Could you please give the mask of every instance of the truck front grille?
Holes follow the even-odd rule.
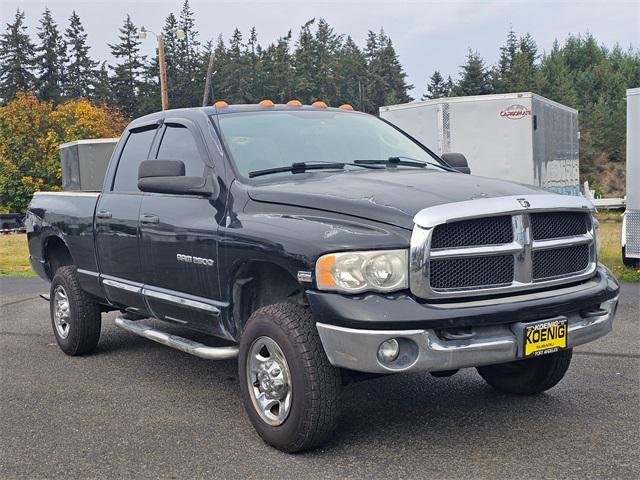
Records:
[[[510,216],[502,216],[500,217],[493,217],[476,219],[463,222],[456,222],[447,224],[443,224],[435,227],[432,240],[432,248],[447,248],[482,245],[489,245],[507,243],[513,241],[513,232]]]
[[[512,255],[496,255],[496,256],[452,258],[432,260],[430,264],[430,281],[433,289],[450,289],[481,288],[499,285],[509,285],[513,280],[514,259]]]
[[[591,226],[590,214],[578,212],[543,212],[530,214],[532,235],[534,240],[540,240],[567,237],[586,234]]]
[[[590,212],[580,211],[526,211],[513,214],[503,214],[449,221],[429,228],[416,227],[412,238],[411,255],[411,291],[421,298],[465,297],[471,294],[484,295],[570,282],[592,275],[596,267],[596,248]]]
[[[534,281],[549,279],[560,277],[583,271],[588,267],[590,259],[589,254],[589,245],[579,245],[574,247],[557,248],[537,251],[533,251],[533,277]]]

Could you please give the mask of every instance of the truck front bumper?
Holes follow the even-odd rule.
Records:
[[[524,294],[520,296],[442,305],[412,305],[410,310],[420,307],[426,315],[419,321],[408,322],[403,313],[408,297],[396,303],[391,298],[379,299],[372,304],[377,307],[370,314],[370,322],[362,321],[353,326],[356,311],[362,309],[367,300],[353,298],[355,307],[344,312],[346,317],[336,318],[336,309],[318,309],[318,297],[309,296],[319,334],[328,359],[334,366],[368,373],[391,373],[413,371],[440,371],[510,362],[518,359],[520,348],[516,333],[515,323],[553,318],[559,315],[568,319],[567,347],[571,348],[597,339],[611,331],[618,300],[619,284],[607,269],[601,265],[595,278],[580,285],[543,292]],[[379,355],[380,344],[394,338],[400,346],[400,353],[394,362],[385,362]],[[338,296],[337,305],[344,305],[345,296]],[[449,313],[448,318],[441,317],[444,312]]]
[[[391,373],[413,371],[442,371],[510,362],[518,359],[518,342],[515,332],[507,325],[472,328],[468,331],[466,339],[445,339],[432,329],[418,330],[367,330],[346,328],[327,324],[316,323],[323,346],[330,362],[334,366],[362,372],[377,373]],[[601,315],[584,318],[577,312],[566,316],[568,320],[567,346],[570,348],[596,340],[611,331],[618,299],[616,297],[601,304]],[[400,344],[400,352],[397,359],[392,362],[384,362],[378,354],[381,343],[394,338]]]

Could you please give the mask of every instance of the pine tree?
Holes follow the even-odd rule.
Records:
[[[39,97],[43,100],[51,100],[55,102],[59,102],[61,98],[62,92],[64,68],[64,64],[66,53],[66,46],[63,40],[49,9],[46,7],[39,24],[38,35],[40,42],[36,58],[37,70],[37,81]]]
[[[513,79],[513,71],[515,58],[518,51],[518,42],[516,34],[511,26],[507,35],[506,44],[500,48],[500,57],[497,65],[491,72],[492,79],[491,80],[494,90],[498,93],[504,93],[513,91],[514,80]]]
[[[311,19],[302,26],[300,31],[293,56],[294,62],[294,91],[296,96],[304,103],[309,103],[319,99],[317,86],[315,82],[316,78],[316,74],[317,60],[315,54],[316,50],[314,34],[311,31],[311,26],[315,23],[315,19]]]
[[[414,86],[406,84],[406,74],[403,70],[390,38],[382,30],[377,34],[369,30],[365,52],[367,60],[368,74],[365,106],[366,110],[372,113],[377,113],[380,106],[392,104],[405,103],[413,100],[406,92]]]
[[[313,44],[315,49],[315,60],[316,66],[314,72],[314,82],[316,86],[316,94],[318,98],[331,105],[337,103],[337,96],[336,85],[337,77],[336,73],[337,63],[337,57],[342,41],[342,37],[336,34],[333,29],[323,18],[319,18],[318,25]]]
[[[110,67],[113,72],[113,77],[111,81],[114,99],[127,117],[135,117],[138,113],[138,97],[142,84],[142,76],[145,58],[139,54],[141,42],[138,37],[138,30],[128,14],[120,30],[119,43],[114,45],[109,44],[112,54],[117,61],[116,65]]]
[[[33,72],[35,64],[34,59],[35,47],[26,32],[26,24],[24,26],[25,14],[18,9],[15,15],[13,23],[7,24],[7,30],[0,38],[0,102],[5,103],[13,99],[19,91],[26,91],[34,88],[36,79]]]
[[[69,26],[65,31],[65,40],[67,47],[67,62],[65,70],[63,94],[68,98],[76,98],[81,97],[90,98],[93,91],[93,85],[95,74],[95,70],[98,64],[89,57],[89,47],[87,44],[87,36],[82,25],[80,18],[74,10],[69,21]]]
[[[285,103],[296,96],[293,92],[294,75],[293,66],[293,59],[290,50],[290,45],[292,37],[292,33],[290,29],[286,36],[279,38],[277,42],[269,45],[266,49],[262,50],[261,57],[261,81],[263,92],[261,96],[265,98],[270,98],[280,103]]]
[[[337,104],[347,103],[360,110],[364,110],[364,85],[366,81],[367,69],[366,59],[362,51],[349,35],[347,37],[345,43],[339,50],[337,55],[336,70],[336,76]]]
[[[442,98],[448,96],[447,84],[441,74],[437,69],[430,78],[430,82],[427,88],[427,94],[422,96],[422,100]]]
[[[194,13],[191,9],[188,0],[185,0],[179,18],[179,28],[183,30],[185,38],[176,40],[175,52],[176,80],[170,100],[171,108],[192,107],[200,105],[204,86],[204,78],[199,77],[198,74],[201,70],[201,56],[199,50],[200,43],[198,39],[198,33],[195,29],[195,24]]]
[[[467,56],[467,60],[465,64],[461,66],[461,78],[456,86],[455,91],[456,95],[464,96],[477,95],[481,95],[493,93],[490,83],[488,73],[483,60],[480,56],[478,52],[474,52],[469,49]]]
[[[111,105],[114,101],[111,89],[111,80],[109,76],[108,69],[106,61],[103,61],[100,66],[95,75],[94,88],[92,94],[92,101],[97,105]]]

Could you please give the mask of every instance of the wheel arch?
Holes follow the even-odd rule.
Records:
[[[231,323],[234,330],[234,336],[239,338],[245,324],[252,313],[264,306],[279,303],[289,303],[307,305],[306,297],[304,293],[304,288],[288,270],[274,262],[266,261],[247,261],[238,266],[231,277],[232,281],[230,285],[231,311]]]
[[[52,280],[55,273],[60,267],[70,265],[75,265],[75,261],[67,244],[62,237],[55,235],[50,235],[44,240],[42,248],[43,257],[46,267],[46,273],[49,279]]]

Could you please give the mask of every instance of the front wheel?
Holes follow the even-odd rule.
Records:
[[[524,395],[533,395],[541,393],[555,386],[564,376],[570,364],[572,356],[572,348],[532,358],[503,364],[492,365],[476,368],[480,375],[489,385],[502,392]]]
[[[283,451],[291,453],[313,448],[331,438],[337,420],[341,378],[338,370],[330,364],[324,351],[309,309],[302,306],[290,304],[277,304],[261,308],[252,314],[242,335],[239,356],[239,376],[244,406],[255,429],[265,442]]]

